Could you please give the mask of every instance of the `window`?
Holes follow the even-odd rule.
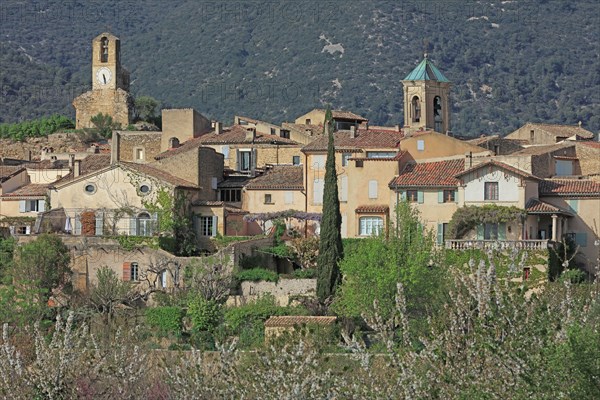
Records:
[[[369,151],[366,153],[367,158],[373,158],[377,159],[382,158],[391,158],[396,157],[397,153],[393,151],[389,152],[381,151]]]
[[[20,235],[23,235],[30,234],[30,227],[28,226],[18,226],[16,229],[16,233]]]
[[[280,132],[280,137],[282,138],[289,139],[290,137],[290,131],[288,130],[281,129]]]
[[[406,193],[406,198],[408,202],[417,202],[418,200],[418,191],[416,190],[407,190]]]
[[[383,218],[374,216],[366,216],[364,217],[360,217],[359,222],[359,230],[360,228],[359,234],[362,236],[379,235],[383,228]]]
[[[499,198],[498,182],[485,182],[484,187],[484,200],[498,200]]]
[[[108,60],[108,40],[105,36],[101,38],[100,47],[100,51],[101,59],[100,61],[104,63],[109,61]]]
[[[84,190],[86,194],[90,194],[90,195],[95,193],[96,191],[96,187],[94,184],[90,183],[89,183],[84,186]]]
[[[498,224],[494,223],[486,223],[484,226],[484,240],[497,240],[498,238]]]
[[[530,130],[530,144],[533,144],[534,143],[534,139],[535,135],[534,130]]]
[[[444,190],[443,193],[443,199],[444,203],[448,203],[455,202],[455,191],[453,190]]]
[[[150,186],[146,184],[142,184],[139,188],[139,192],[143,195],[145,195],[149,193],[150,191]]]
[[[217,216],[201,216],[198,217],[200,232],[200,236],[216,236],[216,224]]]
[[[500,145],[495,145],[493,146],[494,148],[494,153],[495,155],[499,155],[500,153]]]
[[[417,140],[417,150],[420,151],[424,151],[425,149],[425,145],[424,140]]]
[[[412,99],[411,104],[411,108],[412,122],[420,122],[420,101],[418,97],[414,96]]]
[[[180,142],[178,138],[172,137],[174,138],[169,139],[169,148],[178,148],[180,144]]]
[[[241,189],[221,189],[220,192],[220,200],[226,202],[240,202],[241,200]]]
[[[306,119],[305,122],[306,125],[311,125],[311,119]]]
[[[264,204],[274,204],[272,200],[272,195],[270,194],[265,194],[264,197]]]
[[[141,148],[139,147],[134,149],[134,155],[135,161],[143,161],[144,159],[144,148]]]
[[[276,133],[277,133],[275,128],[270,128],[270,134],[272,135],[276,135]]]
[[[134,262],[135,263],[131,263],[130,268],[130,280],[133,281],[139,281],[139,267],[138,263]]]
[[[154,222],[148,213],[145,212],[138,215],[137,220],[137,232],[136,232],[138,236],[152,236],[154,231]]]
[[[293,165],[300,165],[300,156],[293,156],[293,160],[292,161]]]
[[[378,195],[378,184],[377,180],[370,180],[368,184],[368,193],[369,199],[377,199]]]
[[[238,161],[239,163],[239,170],[242,171],[250,171],[252,163],[251,162],[251,151],[239,151],[239,157],[240,157]]]
[[[353,153],[342,153],[342,166],[347,166],[350,158],[351,158],[352,154]]]

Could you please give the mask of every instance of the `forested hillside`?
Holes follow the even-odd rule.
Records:
[[[453,83],[453,132],[464,135],[505,134],[528,121],[576,124],[580,119],[588,130],[600,131],[600,6],[593,0],[566,2],[561,0],[453,2],[441,1],[351,1],[211,2],[191,0],[177,2],[117,0],[31,1],[4,0],[0,13],[0,69],[1,95],[0,122],[13,122],[56,113],[74,114],[70,101],[91,86],[90,59],[90,40],[102,31],[110,31],[122,39],[122,64],[131,71],[133,95],[152,95],[167,107],[192,107],[209,117],[231,122],[235,113],[278,122],[290,120],[312,108],[328,103],[337,108],[349,109],[369,118],[375,125],[403,123],[401,81],[421,59],[424,51]]]

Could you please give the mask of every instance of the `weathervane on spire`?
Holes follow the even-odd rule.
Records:
[[[427,59],[428,57],[428,53],[429,43],[428,39],[424,39],[423,42],[423,50],[424,58]]]

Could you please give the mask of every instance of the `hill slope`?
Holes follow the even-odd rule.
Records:
[[[442,72],[453,82],[453,131],[458,134],[507,133],[528,121],[576,124],[580,119],[588,130],[600,131],[600,7],[592,0],[566,3],[560,0],[482,2],[413,2],[405,4],[396,1],[300,2],[208,2],[189,0],[176,3],[149,0],[141,6],[132,1],[25,2],[10,0],[4,2],[0,40],[2,44],[0,78],[2,90],[0,121],[9,122],[69,110],[72,98],[90,87],[90,39],[106,29],[122,38],[123,65],[131,71],[133,94],[153,96],[169,107],[193,107],[209,117],[230,122],[236,113],[281,123],[325,103],[362,114],[378,125],[402,123],[402,79],[419,62],[425,49]],[[27,93],[36,93],[38,101],[30,101]]]

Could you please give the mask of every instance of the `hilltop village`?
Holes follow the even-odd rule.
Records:
[[[104,113],[123,128],[114,130],[109,141],[58,151],[48,146],[22,159],[3,157],[0,166],[0,225],[24,243],[43,233],[59,233],[71,250],[75,287],[85,290],[95,283],[97,269],[106,265],[128,282],[151,276],[145,284],[164,289],[179,285],[180,277],[167,268],[157,267],[156,259],[181,261],[182,245],[194,248],[189,254],[208,254],[220,250],[218,243],[243,236],[233,251],[233,265],[274,234],[276,219],[285,220],[284,238],[318,236],[323,198],[327,137],[323,135],[326,110],[319,107],[280,125],[237,114],[229,127],[192,109],[162,109],[162,130],[126,130],[133,122],[133,99],[129,91],[130,73],[121,65],[120,40],[110,33],[102,33],[92,41],[92,89],[74,99],[77,129],[92,128],[92,117]],[[433,232],[438,246],[454,249],[497,247],[540,250],[569,237],[578,246],[577,263],[591,274],[598,255],[600,207],[600,142],[582,124],[571,126],[529,122],[504,137],[483,133],[479,138],[465,138],[452,130],[451,82],[426,54],[421,62],[398,83],[404,98],[404,125],[374,127],[367,118],[347,110],[332,110],[343,238],[361,238],[384,233],[395,225],[397,204],[405,200],[418,210],[424,227]],[[466,206],[481,206],[515,207],[525,212],[518,220],[479,223],[459,235],[448,230],[453,214]],[[280,272],[290,272],[299,266],[289,263],[275,263],[270,266]],[[57,133],[52,136],[67,138],[75,133]],[[122,244],[136,242],[135,250]],[[156,238],[162,245],[149,245]]]

